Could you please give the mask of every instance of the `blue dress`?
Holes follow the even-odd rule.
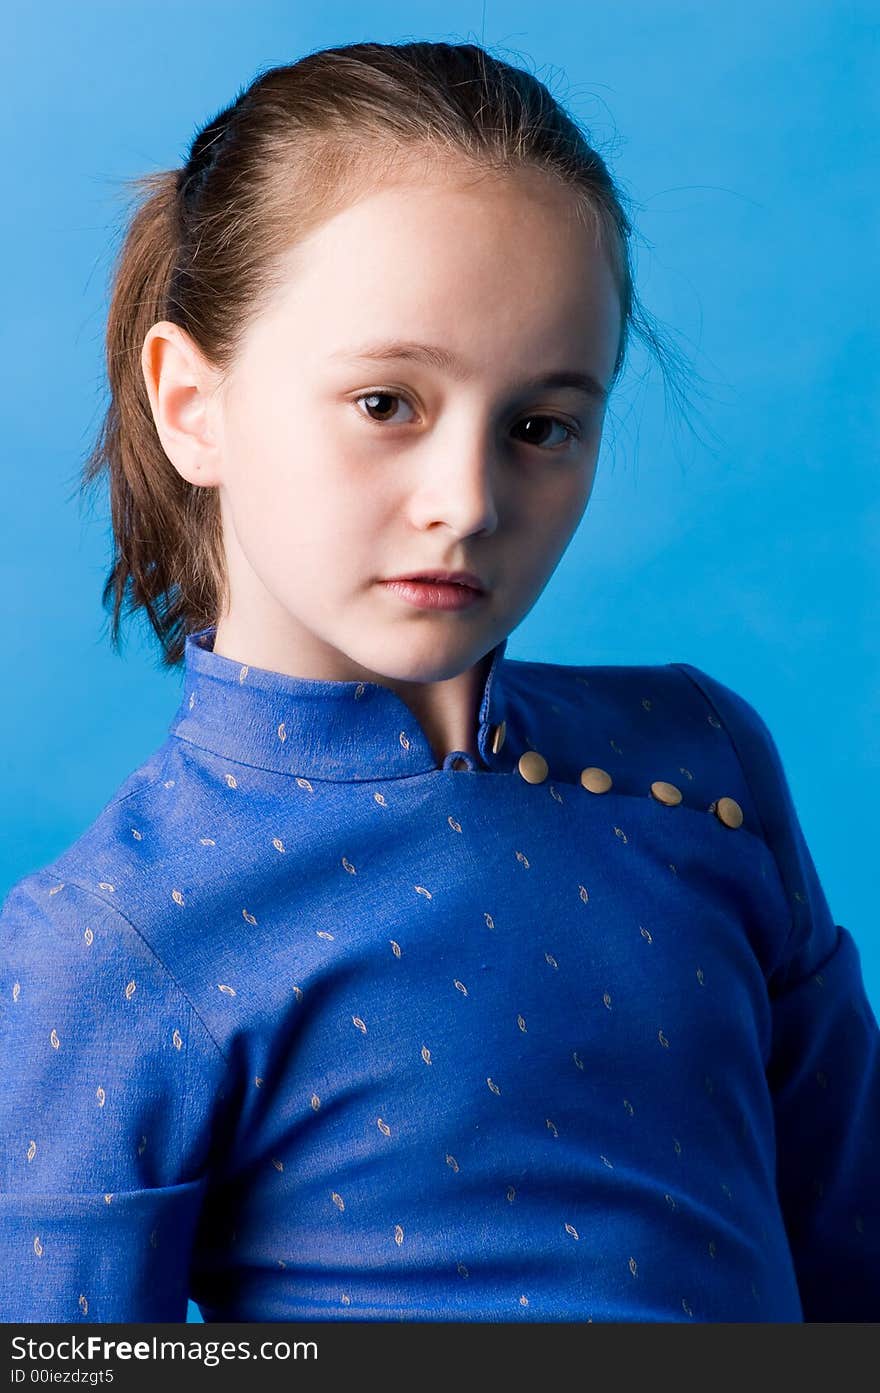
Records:
[[[880,1038],[852,934],[832,920],[769,729],[747,700],[691,664],[577,666],[505,659],[506,639],[494,651],[479,706],[478,756],[452,751],[439,766],[423,729],[403,701],[381,684],[308,680],[247,666],[213,652],[213,627],[188,636],[182,699],[163,744],[128,779],[73,846],[11,887],[0,911],[0,1315],[5,1322],[184,1321],[189,1297],[208,1321],[392,1320],[756,1322],[867,1321],[880,1319]]]

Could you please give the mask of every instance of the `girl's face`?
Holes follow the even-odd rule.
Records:
[[[232,602],[219,623],[215,649],[264,667],[327,679],[389,680],[400,685],[440,681],[470,668],[517,625],[539,598],[576,529],[590,496],[620,329],[619,298],[606,260],[574,213],[572,195],[538,170],[474,181],[440,170],[426,179],[402,178],[335,214],[290,252],[283,289],[249,329],[230,373],[209,404],[211,430],[190,481],[219,487]],[[466,609],[416,608],[383,582],[389,577],[439,569],[473,571],[485,593]]]

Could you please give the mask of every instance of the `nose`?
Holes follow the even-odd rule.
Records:
[[[497,448],[488,431],[471,426],[439,432],[418,458],[416,465],[418,472],[409,500],[410,519],[417,528],[422,529],[441,523],[460,536],[494,532],[498,523],[497,486],[498,474]]]

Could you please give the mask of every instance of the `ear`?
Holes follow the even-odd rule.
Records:
[[[208,364],[188,334],[176,323],[162,320],[153,325],[146,335],[141,354],[141,365],[155,426],[163,448],[169,460],[182,477],[195,486],[215,486],[220,484],[222,455],[219,449],[214,395],[219,376]]]

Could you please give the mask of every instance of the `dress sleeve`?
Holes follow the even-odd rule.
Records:
[[[223,1057],[183,993],[137,931],[109,902],[112,884],[97,893],[39,870],[13,886],[0,910],[0,1315],[2,1322],[129,1322],[186,1320],[190,1255],[203,1195],[213,1099]]]
[[[767,726],[754,707],[730,688],[689,665],[678,663],[706,694],[735,746],[779,872],[791,922],[781,925],[779,950],[767,976],[772,1023],[772,1045],[766,1073],[774,1107],[777,1147],[777,1188],[797,1277],[805,1322],[880,1321],[880,1027],[865,990],[859,949],[850,931],[834,921],[803,833],[777,746]]]

